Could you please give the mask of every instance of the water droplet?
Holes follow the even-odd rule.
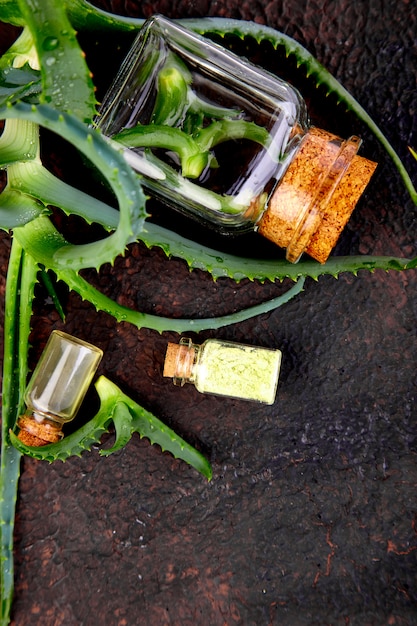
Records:
[[[56,62],[56,59],[53,57],[51,56],[47,58],[46,59],[45,61],[46,65],[51,66]]]
[[[54,50],[58,47],[59,43],[59,42],[58,38],[54,37],[51,36],[44,39],[43,44],[43,49],[49,51]]]

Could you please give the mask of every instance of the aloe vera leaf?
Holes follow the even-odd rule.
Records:
[[[77,118],[58,111],[46,105],[30,106],[24,103],[18,103],[0,109],[0,118],[24,119],[45,127],[77,146],[81,151],[102,173],[111,186],[119,203],[120,220],[115,231],[103,240],[81,245],[70,245],[62,238],[57,238],[53,247],[54,251],[53,262],[44,264],[50,269],[70,267],[77,270],[87,267],[99,267],[106,262],[110,262],[119,254],[123,254],[127,244],[135,240],[142,227],[146,216],[145,205],[145,197],[136,177],[120,153],[116,150],[98,133],[79,122]],[[42,231],[37,229],[38,245],[49,247],[52,241],[45,239],[42,244]]]
[[[0,0],[0,21],[11,24],[17,26],[25,27],[25,22],[20,10],[20,9],[16,0]]]
[[[134,432],[138,432],[141,437],[146,437],[153,444],[158,444],[163,451],[168,451],[176,458],[183,460],[201,473],[210,481],[212,474],[211,465],[203,455],[152,414],[143,408],[126,395],[113,383],[102,375],[95,384],[101,403],[98,413],[85,425],[56,444],[50,444],[40,447],[30,447],[23,444],[11,431],[10,436],[13,443],[20,452],[41,460],[46,460],[50,462],[57,460],[65,461],[69,456],[79,455],[85,450],[89,450],[93,444],[99,443],[103,433],[107,431],[112,420],[116,428],[116,439],[112,448],[100,450],[101,455],[107,456],[122,448],[130,439]]]
[[[180,437],[151,413],[140,406],[125,394],[110,380],[103,376],[97,380],[96,388],[100,398],[107,397],[113,397],[119,412],[118,416],[114,414],[114,420],[116,424],[116,440],[112,448],[100,451],[101,455],[109,455],[125,445],[127,436],[131,437],[134,432],[138,432],[141,437],[145,437],[153,444],[158,444],[163,451],[168,451],[175,457],[183,460],[203,474],[209,481],[212,476],[212,470],[210,464],[204,456]]]
[[[304,278],[302,278],[282,295],[245,309],[241,309],[227,315],[196,319],[170,318],[139,312],[123,306],[102,294],[76,273],[67,271],[63,273],[59,272],[58,275],[68,286],[82,297],[90,302],[99,310],[109,313],[118,321],[126,321],[140,328],[145,327],[161,332],[168,331],[182,332],[189,331],[198,332],[209,329],[215,329],[240,322],[276,309],[289,301],[303,290]]]
[[[123,32],[129,32],[138,30],[141,27],[145,20],[137,18],[126,17],[114,14],[99,8],[90,3],[83,0],[64,0],[63,3],[66,8],[70,20],[76,30],[99,30],[103,32],[107,30]],[[8,9],[8,19],[18,20],[19,18],[10,6]],[[2,0],[8,5],[12,3],[12,0]]]
[[[65,313],[62,305],[57,293],[55,286],[55,282],[52,277],[50,272],[40,265],[39,270],[40,279],[44,285],[53,303],[56,310],[60,316],[61,320],[65,322]]]
[[[253,123],[242,120],[222,120],[211,123],[208,127],[195,132],[192,137],[179,128],[155,124],[137,126],[123,130],[112,138],[116,141],[130,148],[147,147],[171,150],[177,153],[181,160],[183,177],[198,178],[208,163],[208,151],[218,144],[229,140],[246,139],[254,141],[265,147],[269,145],[271,140],[269,132],[264,128]]]
[[[72,214],[81,216],[88,224],[98,223],[108,230],[117,228],[119,217],[119,212],[109,205],[66,183],[52,174],[42,165],[39,160],[26,162],[15,163],[7,169],[9,181],[7,189],[16,191],[36,199],[44,205],[58,206],[62,211],[68,215]],[[1,215],[0,217],[0,226],[2,226]],[[0,195],[0,204],[2,196],[4,193]]]
[[[196,119],[201,120],[206,117],[214,119],[237,119],[244,113],[240,110],[231,108],[223,107],[202,99],[194,95],[191,101],[188,114]],[[192,131],[196,128],[201,127],[201,122],[197,124],[190,123],[189,127]]]
[[[168,126],[153,124],[148,125],[138,125],[132,128],[126,129],[111,138],[116,141],[130,148],[147,147],[171,150],[177,153],[181,159],[182,171],[183,176],[188,177],[197,178],[206,166],[208,161],[208,155],[206,150],[202,150],[199,143],[193,138],[178,128]]]
[[[404,270],[414,267],[412,259],[390,256],[365,256],[331,257],[324,265],[310,259],[303,259],[295,265],[284,260],[264,259],[254,259],[222,253],[181,236],[158,225],[146,221],[143,230],[136,236],[149,247],[161,247],[168,257],[173,256],[184,259],[191,268],[209,271],[214,278],[227,277],[238,281],[244,278],[262,281],[268,280],[273,281],[288,278],[295,280],[302,276],[317,279],[322,275],[328,274],[337,277],[340,273],[349,272],[356,274],[361,270],[373,271],[377,269],[390,270]],[[94,213],[87,213],[78,210],[82,205],[83,196],[78,197],[78,192],[74,190],[64,208],[67,213],[78,213],[88,220],[97,219],[97,222],[108,228],[116,228],[118,219],[118,212],[109,207],[101,213],[101,203],[98,203]],[[42,214],[39,203],[29,197],[22,196],[27,207],[23,204],[14,206],[12,198],[3,205],[11,210],[0,223],[2,228],[12,227],[15,222],[22,223]],[[48,247],[46,258],[41,249],[35,252],[35,239],[32,240],[28,228],[26,237],[18,228],[16,234],[41,263],[45,263],[50,268],[55,269],[50,254],[54,248]],[[35,229],[41,231],[40,241],[42,245],[42,229],[45,229],[43,235],[49,241],[53,240],[58,241],[59,235],[52,226],[44,222],[44,227]],[[77,291],[87,297],[87,289],[78,287]],[[0,199],[0,221],[2,216],[1,209],[4,195],[8,193],[4,191]],[[39,200],[46,202],[45,192],[41,191]],[[106,220],[100,218],[100,212],[103,217],[107,215]]]
[[[91,4],[82,0],[68,0],[61,3],[66,10],[71,22],[75,29],[95,29],[125,31],[132,31],[137,29],[144,20],[114,15]],[[17,26],[25,26],[25,20],[22,14],[19,4],[16,0],[0,0],[0,21]]]
[[[27,65],[22,67],[7,67],[3,69],[0,66],[0,105],[4,105],[8,102],[13,102],[22,99],[26,101],[33,98],[38,97],[41,90],[40,77],[39,72],[32,69]]]
[[[151,117],[151,124],[174,126],[183,119],[186,111],[189,105],[189,87],[192,77],[185,64],[181,63],[176,57],[176,55],[170,54],[164,65],[158,73],[156,98]]]
[[[212,123],[194,135],[194,139],[199,145],[201,150],[208,150],[221,143],[230,140],[243,139],[247,139],[258,143],[264,147],[268,147],[271,141],[270,133],[264,128],[254,123],[243,120],[231,120],[223,119]]]
[[[16,406],[19,402],[19,386],[16,374],[17,368],[16,360],[18,340],[16,313],[18,309],[22,256],[22,250],[17,241],[13,247],[9,259],[8,280],[6,284],[4,332],[5,347],[3,365],[3,384],[1,458],[0,491],[0,582],[1,604],[1,624],[7,624],[12,603],[14,579],[13,546],[13,533],[18,483],[20,472],[20,461],[21,453],[9,444],[8,430],[14,424],[16,417]]]
[[[40,96],[41,102],[52,103],[56,109],[72,114],[88,124],[92,120],[96,112],[96,102],[91,75],[77,40],[75,31],[67,16],[65,8],[61,0],[18,0],[19,8],[25,23],[31,32],[39,60],[42,79],[42,91]]]
[[[5,189],[0,195],[0,228],[4,230],[13,229],[31,221],[42,214],[45,210],[44,206],[32,197],[10,189]]]
[[[37,267],[32,257],[27,255],[16,240],[12,240],[12,246],[6,284],[4,331],[4,346],[2,396],[2,425],[0,495],[0,565],[1,625],[5,626],[9,622],[13,593],[14,575],[13,552],[13,535],[16,499],[20,469],[20,454],[10,443],[8,431],[14,425],[19,414],[23,407],[23,392],[26,384],[28,343]],[[29,155],[33,159],[38,153],[38,135],[30,123],[26,123],[21,126],[23,133],[19,138],[18,145],[22,155]],[[36,200],[29,198],[18,204],[17,212],[12,205],[8,207],[14,214],[23,212],[27,216],[32,210],[37,211]],[[7,201],[21,194],[8,190],[2,195],[3,209],[7,209]],[[25,40],[23,47],[16,46],[16,52],[22,55],[25,63],[25,54],[31,47]],[[6,134],[6,139],[2,136],[3,145],[13,139],[13,132]],[[14,126],[14,120],[9,123]]]
[[[145,164],[151,167],[163,175],[162,179],[167,186],[180,192],[184,198],[185,197],[211,210],[231,214],[236,214],[247,208],[247,203],[243,204],[239,204],[233,196],[220,194],[193,182],[193,181],[178,174],[175,169],[154,155],[150,149],[146,149]],[[146,181],[143,179],[143,185],[150,189],[154,189],[160,186],[161,178],[157,179],[155,188],[153,182],[154,178],[152,175],[147,177]],[[124,157],[130,162],[130,155],[135,153],[128,149]],[[189,161],[195,158],[199,161],[201,157],[198,152],[195,157],[191,157]],[[186,169],[191,164],[187,164],[184,169]],[[197,172],[199,167],[197,162]],[[142,182],[141,176],[139,179]]]
[[[377,269],[390,270],[405,270],[413,267],[413,259],[390,256],[365,256],[331,257],[324,265],[310,259],[303,259],[295,265],[284,260],[264,259],[254,259],[222,253],[181,236],[156,224],[146,221],[142,230],[137,237],[150,247],[156,246],[162,248],[168,257],[173,256],[184,259],[191,268],[209,271],[214,278],[227,277],[238,281],[244,278],[262,281],[268,280],[273,281],[288,278],[295,280],[303,276],[317,279],[322,275],[328,274],[336,277],[343,272],[350,272],[356,274],[361,270],[373,271]],[[53,249],[49,244],[43,252],[42,240],[59,242],[60,236],[51,224],[44,221],[42,226],[33,226],[33,230],[40,232],[40,247],[36,244],[38,237],[31,236],[32,227],[25,230],[17,229],[16,234],[40,263],[44,263],[49,268],[56,269],[51,254]],[[107,217],[106,221],[100,219],[100,203],[98,203],[95,213],[98,223],[110,228],[117,227],[118,213],[109,206],[102,215]],[[93,218],[93,214],[86,215],[78,210],[83,196],[78,197],[75,189],[64,208],[69,213],[78,213],[87,219]],[[88,289],[75,284],[77,279],[68,278],[74,289],[88,299]],[[29,217],[23,212],[21,219],[32,219],[39,207],[34,199],[33,212]],[[39,200],[46,202],[45,194],[41,191]],[[122,313],[122,320],[126,313]]]
[[[38,59],[36,52],[33,45],[33,39],[30,31],[25,25],[19,35],[9,48],[0,58],[0,68],[2,71],[9,70],[12,68],[21,68],[27,65],[30,67],[31,71],[36,72],[40,81],[40,75]],[[2,17],[2,0],[0,0],[0,21],[3,21]]]
[[[246,278],[263,282],[267,280],[273,281],[288,278],[296,280],[302,277],[310,277],[316,280],[322,275],[328,274],[336,277],[343,272],[350,272],[356,274],[361,270],[373,271],[377,269],[398,271],[413,268],[416,260],[391,256],[365,256],[331,257],[324,265],[310,259],[301,260],[295,265],[284,260],[262,259],[253,259],[231,255],[219,255],[218,251],[196,243],[155,224],[147,222],[137,237],[150,247],[157,246],[162,248],[167,256],[175,256],[184,259],[191,268],[209,271],[214,278],[225,277],[232,278],[237,281]],[[96,291],[75,272],[59,268],[54,262],[54,249],[65,245],[65,241],[46,216],[41,216],[23,227],[15,229],[15,236],[38,262],[57,272],[60,278],[84,298],[92,301],[97,308],[110,312],[114,305],[113,301]],[[117,307],[115,317],[122,321],[133,315],[135,325],[146,326],[154,318],[137,312],[130,313],[128,309]]]
[[[67,214],[76,214],[81,216],[90,224],[94,222],[100,223],[105,229],[110,230],[117,228],[119,217],[119,212],[110,206],[75,188],[56,177],[43,167],[39,154],[39,125],[21,117],[20,119],[6,119],[4,132],[0,137],[0,167],[8,165],[8,181],[5,189],[0,196],[0,228],[6,229],[21,225],[42,212],[42,207],[35,202],[34,197],[45,206],[49,205],[58,206]]]
[[[54,247],[62,247],[63,238],[56,230],[48,218],[41,216],[23,227],[14,229],[14,236],[24,248],[29,250],[36,262],[55,272],[58,279],[66,283],[68,287],[90,302],[99,310],[109,313],[118,321],[125,321],[133,324],[139,328],[146,327],[162,332],[169,330],[180,332],[193,330],[197,332],[201,330],[219,328],[226,325],[235,323],[272,310],[285,303],[300,292],[303,286],[303,281],[296,283],[286,294],[249,308],[224,316],[201,319],[173,319],[140,312],[120,305],[97,290],[74,270],[70,269],[62,269],[51,264],[51,258],[54,259]]]
[[[341,272],[348,272],[356,274],[361,270],[373,271],[377,269],[388,270],[402,270],[414,268],[415,259],[411,259],[392,256],[378,256],[366,255],[330,257],[326,263],[322,264],[312,259],[302,259],[297,264],[290,263],[285,260],[269,259],[256,259],[223,253],[183,237],[154,223],[146,222],[143,230],[137,237],[150,247],[155,246],[161,247],[168,257],[173,256],[185,259],[191,268],[209,271],[214,278],[223,277],[228,277],[238,281],[246,277],[252,280],[258,280],[262,282],[266,280],[282,280],[286,278],[296,280],[300,277],[310,277],[316,280],[322,275],[331,275],[336,278]]]
[[[5,127],[0,137],[0,167],[4,167],[16,162],[26,161],[34,159],[38,157],[39,143],[38,141],[39,129],[37,125],[28,120],[24,119],[18,120],[10,119],[5,121]],[[10,107],[10,104],[5,105]]]
[[[23,394],[26,384],[30,323],[37,271],[37,267],[32,258],[23,251],[17,241],[13,240],[6,285],[4,334],[3,386],[2,409],[1,473],[0,478],[0,562],[1,622],[2,626],[8,623],[12,601],[14,568],[13,561],[13,534],[17,488],[20,471],[20,452],[10,444],[9,432],[23,408]]]

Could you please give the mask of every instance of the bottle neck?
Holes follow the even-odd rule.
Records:
[[[277,186],[271,197],[267,208],[259,224],[259,233],[285,249],[287,260],[296,263],[304,251],[311,256],[322,263],[326,261],[338,238],[375,169],[376,164],[357,155],[362,140],[354,136],[346,140],[320,129],[312,127],[307,133],[281,181]]]
[[[187,382],[194,382],[195,374],[195,368],[200,352],[200,346],[192,343],[191,339],[187,338],[182,338],[179,344],[168,343],[164,366],[163,376],[173,378],[174,384],[182,386]]]
[[[29,409],[18,419],[17,425],[19,429],[18,438],[23,443],[29,446],[42,446],[51,443],[55,443],[63,439],[62,424],[49,415],[45,415]]]

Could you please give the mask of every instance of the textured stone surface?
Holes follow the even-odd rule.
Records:
[[[71,293],[68,297],[66,330],[97,343],[106,350],[100,370],[212,459],[214,476],[209,484],[192,469],[135,436],[122,452],[103,460],[96,450],[65,462],[50,465],[27,459],[23,461],[16,529],[16,587],[13,626],[105,626],[206,625],[282,626],[416,624],[417,604],[417,431],[416,418],[417,304],[415,271],[400,274],[379,272],[307,281],[304,294],[271,314],[210,333],[201,333],[198,339],[214,336],[283,349],[283,366],[277,402],[270,407],[200,395],[190,386],[179,389],[160,376],[166,342],[178,336],[118,325]],[[306,46],[359,99],[388,135],[412,173],[417,171],[406,146],[417,147],[416,104],[416,8],[412,2],[280,0],[161,1],[112,3],[113,11],[144,17],[158,11],[172,17],[221,16],[258,21],[288,33]],[[156,314],[188,317],[222,314],[280,293],[280,285],[212,280],[200,271],[190,273],[183,262],[137,245],[112,268],[104,267],[98,282],[122,302]],[[378,171],[343,235],[336,253],[416,255],[416,213],[389,159],[370,135],[339,107],[305,85],[314,120],[337,132],[361,132],[366,140],[364,154],[381,162]],[[33,324],[34,355],[52,329],[64,327],[41,291]],[[289,62],[266,47],[257,56],[267,67],[303,82]],[[100,48],[92,45],[87,54],[102,89],[106,80]],[[1,294],[10,241],[1,235]]]

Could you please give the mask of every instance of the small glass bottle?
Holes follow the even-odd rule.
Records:
[[[178,210],[225,234],[235,234],[253,229],[286,250],[287,260],[296,263],[304,251],[320,262],[325,262],[374,171],[376,164],[356,154],[362,141],[356,136],[346,140],[310,125],[304,101],[297,90],[281,79],[210,41],[161,16],[154,16],[145,23],[103,100],[96,123],[106,136],[125,146],[125,157],[134,169],[142,175],[141,181],[151,194]]]
[[[27,410],[18,420],[19,433],[18,438],[27,445],[34,446],[40,446],[58,441],[63,437],[62,426],[74,418],[84,398],[93,377],[101,360],[103,353],[99,348],[82,340],[60,331],[52,331],[44,350],[27,386],[24,397]]]
[[[164,377],[172,377],[174,384],[183,386],[186,382],[193,383],[199,392],[255,401],[268,404],[273,404],[275,399],[280,369],[282,354],[280,350],[258,347],[214,339],[207,340],[201,345],[193,344],[190,338],[182,338],[179,344],[168,343],[163,372]]]

